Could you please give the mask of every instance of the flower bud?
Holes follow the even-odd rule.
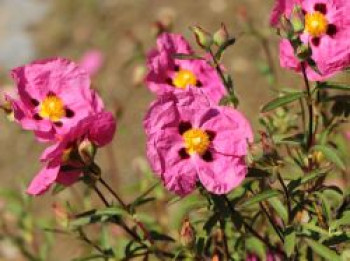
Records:
[[[207,32],[200,27],[198,26],[194,26],[190,28],[194,34],[196,39],[197,44],[204,49],[206,49],[210,48],[213,43],[213,39],[212,35]]]
[[[280,36],[284,38],[291,39],[294,34],[293,26],[292,25],[290,20],[284,15],[282,15],[280,21],[280,25],[279,32]]]
[[[305,17],[302,10],[300,6],[295,6],[291,15],[291,19],[290,19],[293,29],[295,33],[301,33],[304,31],[305,25]]]
[[[299,59],[300,61],[304,61],[308,60],[311,56],[312,54],[312,50],[309,45],[302,44],[298,46],[296,50],[296,55]]]
[[[94,160],[94,159],[96,152],[96,147],[92,142],[87,139],[85,139],[79,144],[78,151],[80,156],[82,160],[85,164],[90,165]]]
[[[229,35],[226,27],[225,24],[222,23],[220,29],[216,32],[214,33],[213,38],[214,44],[217,44],[215,45],[220,46],[227,42]]]
[[[320,165],[324,159],[324,154],[320,151],[314,151],[312,154],[312,161],[318,165]]]
[[[196,233],[188,218],[185,218],[182,224],[182,225],[180,233],[180,241],[183,246],[190,248],[195,244],[196,238]]]

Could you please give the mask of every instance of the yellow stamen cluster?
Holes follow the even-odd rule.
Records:
[[[61,120],[65,115],[65,110],[63,102],[60,98],[54,95],[48,95],[40,104],[39,115],[43,118],[48,119],[54,122]]]
[[[182,135],[185,145],[186,152],[191,155],[195,153],[202,155],[208,150],[210,143],[210,139],[207,133],[206,132],[199,129],[190,129],[183,133]]]
[[[173,79],[173,84],[175,87],[184,89],[185,88],[189,85],[196,85],[197,81],[196,77],[192,71],[188,70],[180,70],[180,71],[176,73],[175,77]]]
[[[323,13],[316,11],[315,12],[306,14],[305,17],[305,31],[309,34],[314,37],[319,37],[323,35],[327,32],[328,27],[328,23],[327,19]]]

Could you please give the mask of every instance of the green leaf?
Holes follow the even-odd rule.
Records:
[[[130,204],[130,210],[133,214],[135,212],[136,208],[137,207],[141,206],[147,203],[154,201],[157,198],[153,197],[142,197],[144,198],[139,198],[135,200],[135,201]]]
[[[341,261],[341,259],[339,255],[334,251],[332,250],[320,243],[311,239],[305,239],[305,240],[307,243],[311,248],[311,249],[319,255],[327,260],[336,261]]]
[[[165,234],[163,234],[153,230],[154,231],[150,231],[150,236],[153,240],[160,241],[168,241],[175,242],[175,240],[171,237]]]
[[[320,227],[315,225],[316,224],[309,223],[306,223],[302,224],[302,226],[304,229],[312,231],[324,236],[329,237],[329,235],[330,235],[328,231],[323,229],[323,228]]]
[[[217,221],[218,222],[220,217],[219,213],[215,212],[206,222],[203,227],[203,228],[207,233],[209,235],[214,227],[215,226],[217,225]]]
[[[288,104],[305,96],[305,93],[303,92],[297,92],[293,93],[290,93],[285,95],[281,97],[279,97],[266,104],[260,111],[264,113],[273,110],[277,108]]]
[[[282,202],[276,197],[268,199],[268,201],[270,204],[281,218],[286,224],[288,221],[288,212],[286,208]]]
[[[107,257],[101,254],[95,254],[97,255],[86,256],[88,257],[76,258],[72,260],[75,261],[83,261],[98,260],[105,260],[106,258]]]
[[[322,207],[323,213],[326,218],[328,224],[332,219],[332,216],[330,204],[328,200],[325,195],[324,195],[321,193],[317,193],[317,196],[318,194],[320,198],[322,203]]]
[[[294,252],[294,250],[296,242],[296,233],[293,227],[290,227],[286,229],[285,240],[284,245],[284,249],[288,257],[290,257]]]
[[[124,216],[129,214],[125,211],[125,210],[118,207],[109,207],[104,209],[98,210],[95,213],[96,216]]]
[[[277,190],[267,190],[259,194],[255,195],[244,202],[241,206],[242,207],[246,207],[260,202],[277,196],[280,194]]]
[[[333,148],[329,146],[325,145],[316,145],[311,149],[314,151],[318,151],[322,153],[325,157],[327,159],[338,167],[343,170],[346,168],[344,163],[338,154],[338,152]]]
[[[321,83],[318,85],[318,89],[330,89],[337,90],[350,91],[350,85],[339,83],[323,82],[325,83]]]
[[[61,184],[57,184],[59,183],[55,184],[55,185],[52,191],[52,195],[56,195],[63,191],[68,187]]]
[[[335,220],[331,223],[331,228],[334,229],[338,228],[340,226],[346,225],[350,226],[350,211],[346,211],[339,219]]]
[[[248,237],[250,238],[246,239],[246,247],[248,251],[254,253],[259,256],[261,260],[265,260],[264,259],[266,256],[266,250],[263,242],[254,237]]]

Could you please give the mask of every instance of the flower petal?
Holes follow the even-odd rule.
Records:
[[[82,173],[81,171],[70,171],[64,172],[60,171],[57,177],[56,182],[65,186],[70,186],[77,182]]]
[[[249,142],[252,142],[253,138],[253,133],[250,124],[246,118],[238,111],[230,107],[222,107],[216,106],[215,108],[209,109],[206,113],[202,115],[201,123],[200,127],[207,131],[214,132],[215,136],[212,141],[212,147],[214,150],[223,154],[234,156],[240,156],[247,155],[248,145]]]
[[[60,168],[60,164],[56,162],[51,162],[43,168],[34,178],[27,189],[27,193],[31,195],[41,195],[47,191],[50,187],[56,180]]]
[[[212,161],[208,162],[205,161],[198,156],[194,159],[198,174],[199,179],[205,188],[209,191],[215,194],[226,194],[234,188],[240,185],[244,179],[247,173],[247,167],[245,163],[244,157],[236,157],[224,155],[211,151],[212,155]]]

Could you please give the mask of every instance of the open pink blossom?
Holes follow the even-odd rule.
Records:
[[[200,90],[190,89],[183,92],[168,93],[158,98],[152,105],[145,118],[144,124],[147,136],[147,155],[153,170],[163,181],[167,189],[183,196],[193,191],[198,180],[209,191],[216,194],[223,194],[227,193],[242,182],[247,172],[245,157],[247,153],[248,142],[252,140],[252,132],[249,122],[240,112],[230,107],[224,107],[212,105],[203,99],[203,95]]]
[[[349,40],[350,34],[350,18],[348,14],[350,11],[350,1],[346,0],[277,0],[271,16],[270,21],[273,26],[277,26],[280,18],[283,14],[289,17],[295,5],[301,6],[305,16],[305,29],[301,36],[302,43],[309,44],[312,50],[312,58],[315,62],[321,74],[314,71],[311,67],[307,66],[307,75],[310,80],[318,81],[322,81],[345,69],[350,66],[350,44]],[[282,67],[289,68],[298,72],[302,71],[300,63],[294,54],[294,50],[288,40],[285,39],[280,42],[280,62]]]
[[[103,108],[103,103],[95,92],[90,89],[90,79],[88,74],[73,62],[62,58],[56,58],[45,60],[37,61],[25,66],[17,68],[12,71],[12,75],[17,85],[19,99],[12,99],[8,97],[11,101],[14,112],[15,119],[19,122],[24,129],[34,131],[38,139],[44,141],[56,139],[57,135],[63,135],[69,131],[71,127],[75,126],[77,122],[93,113],[100,112]]]
[[[150,52],[147,63],[149,71],[145,81],[150,90],[160,95],[166,92],[182,91],[188,88],[197,88],[202,90],[210,99],[216,103],[226,94],[226,90],[215,69],[209,65],[207,61],[201,60],[175,59],[174,54],[192,54],[193,52],[189,44],[182,36],[177,34],[164,33],[159,36],[157,43],[157,49]]]
[[[76,126],[72,127],[68,133],[62,137],[61,141],[47,148],[42,154],[41,159],[46,164],[32,181],[27,190],[27,193],[31,195],[40,195],[46,192],[50,188],[53,183],[58,183],[67,186],[69,186],[76,182],[83,172],[84,163],[79,160],[78,151],[79,144],[84,141],[89,141],[97,147],[101,147],[107,145],[113,138],[116,127],[116,121],[111,113],[104,111],[89,116],[79,121]]]
[[[87,73],[91,76],[95,75],[100,69],[102,67],[104,60],[103,54],[101,51],[97,50],[89,50],[84,54],[79,63],[80,66],[84,69],[85,69]]]

